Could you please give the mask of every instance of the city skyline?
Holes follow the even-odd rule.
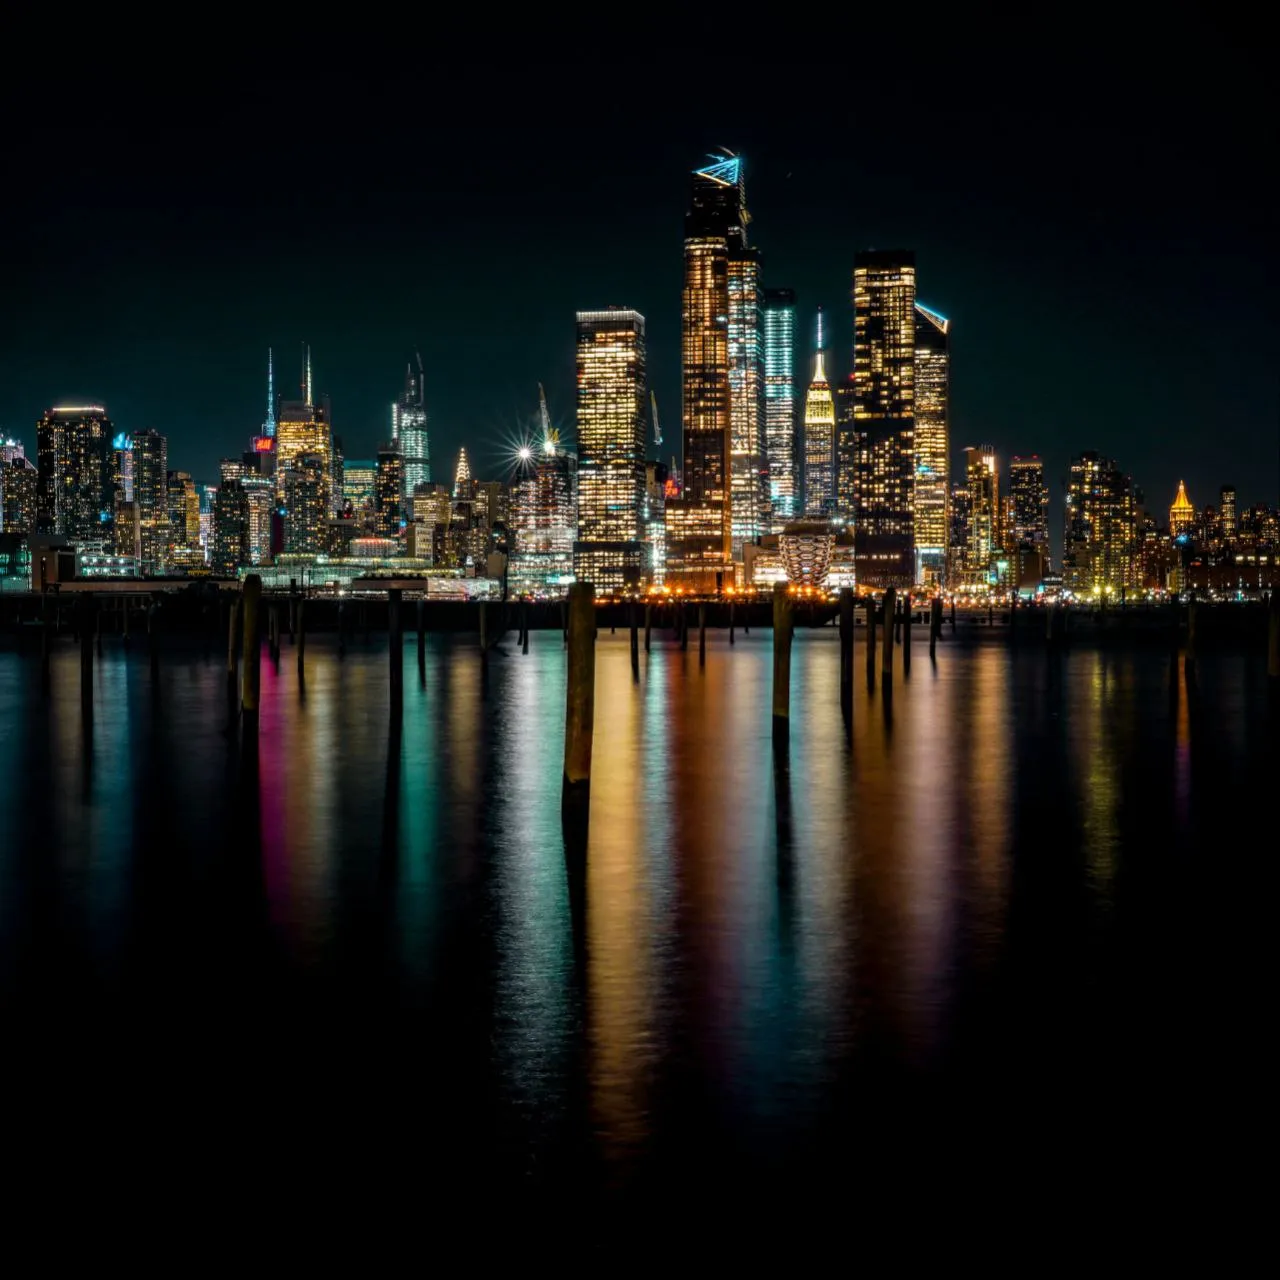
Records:
[[[951,473],[964,445],[991,440],[1006,456],[1036,452],[1046,459],[1057,535],[1070,459],[1083,447],[1118,459],[1162,505],[1183,477],[1194,496],[1234,481],[1242,502],[1276,501],[1276,380],[1256,348],[1275,346],[1266,279],[1274,261],[1260,155],[1273,129],[1257,77],[1239,73],[1240,52],[1219,33],[1170,22],[1164,58],[1053,50],[986,86],[981,53],[915,49],[913,75],[931,89],[907,104],[901,126],[918,148],[863,146],[874,120],[820,86],[804,103],[763,95],[663,104],[656,120],[577,124],[556,123],[571,83],[553,84],[496,134],[482,117],[423,142],[419,164],[404,165],[405,143],[455,82],[440,82],[413,113],[392,121],[401,90],[361,104],[358,87],[341,82],[345,126],[326,105],[286,150],[262,137],[260,92],[198,113],[199,69],[187,68],[169,120],[154,114],[127,131],[116,128],[140,88],[123,89],[88,122],[72,101],[47,105],[8,163],[13,189],[45,190],[48,155],[59,155],[62,191],[81,185],[93,198],[13,201],[3,214],[12,255],[0,347],[0,431],[31,442],[35,420],[51,404],[103,402],[123,429],[167,434],[174,462],[203,483],[261,420],[262,353],[275,346],[278,385],[292,381],[293,352],[306,340],[348,454],[373,457],[402,384],[405,352],[421,349],[433,445],[442,475],[463,443],[488,474],[540,381],[562,428],[572,423],[572,316],[579,308],[623,301],[647,316],[650,383],[666,416],[668,455],[679,451],[679,265],[671,251],[685,207],[687,169],[724,143],[746,157],[753,223],[769,282],[795,289],[798,315],[822,307],[831,327],[828,374],[835,388],[849,372],[851,257],[862,247],[902,245],[916,250],[922,302],[953,321]],[[306,175],[332,174],[319,199]],[[948,129],[935,131],[937,103],[946,102]],[[867,95],[888,74],[867,69]],[[1180,71],[1194,53],[1197,76]]]

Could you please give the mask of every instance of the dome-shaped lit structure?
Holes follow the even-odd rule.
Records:
[[[834,535],[830,524],[824,521],[800,521],[785,526],[779,538],[780,555],[789,582],[801,586],[820,587],[825,586],[830,569],[834,542]]]

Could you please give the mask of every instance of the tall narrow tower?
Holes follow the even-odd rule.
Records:
[[[796,447],[797,429],[795,371],[795,295],[794,290],[779,288],[765,290],[764,317],[764,430],[768,472],[768,494],[772,529],[776,533],[799,513]]]
[[[904,250],[858,252],[854,272],[854,310],[855,546],[856,571],[859,583],[875,587],[909,587],[914,583],[915,279],[914,253]]]
[[[805,513],[815,518],[828,519],[835,513],[835,409],[833,396],[825,373],[825,359],[821,308],[817,316],[817,345],[814,374],[806,396],[804,423],[805,491]]]
[[[423,369],[420,353],[414,352],[414,361],[406,364],[404,391],[400,399],[392,405],[392,440],[397,446],[402,458],[403,506],[407,511],[418,486],[430,482],[429,442],[425,404]]]
[[[939,586],[945,578],[949,537],[948,497],[950,490],[949,455],[949,319],[917,302],[915,306],[915,415],[914,534],[921,581]]]
[[[715,589],[731,571],[733,536],[731,461],[732,452],[729,341],[730,308],[729,301],[730,257],[746,250],[747,215],[741,158],[727,152],[691,174],[689,209],[685,216],[684,279],[682,298],[682,358],[684,453],[683,491],[668,504],[668,573],[672,581],[697,589]]]
[[[269,348],[268,355],[267,415],[264,421],[262,435],[274,439],[276,432],[276,407],[274,387],[273,350]]]

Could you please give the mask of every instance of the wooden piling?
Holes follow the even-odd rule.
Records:
[[[402,588],[388,588],[389,687],[393,701],[398,702],[402,693],[403,675],[403,653],[401,621]]]
[[[77,626],[80,639],[81,693],[82,711],[86,717],[92,716],[93,698],[93,653],[94,637],[93,633],[96,611],[96,601],[87,592],[77,601]]]
[[[889,587],[885,591],[883,623],[881,672],[883,683],[888,684],[892,677],[893,636],[897,611],[897,602],[895,588]]]
[[[259,623],[259,612],[262,590],[261,575],[251,574],[246,577],[241,594],[241,601],[243,621],[242,632],[242,650],[241,707],[247,721],[251,718],[255,721],[259,710],[260,670],[261,653]]]
[[[846,587],[840,590],[838,619],[840,648],[840,697],[842,712],[847,717],[852,713],[854,602],[852,589]]]
[[[866,674],[868,689],[874,689],[876,676],[877,611],[874,596],[867,596],[867,639]]]
[[[651,652],[651,638],[652,604],[646,600],[644,617],[645,621],[644,628],[644,650],[647,655]]]
[[[931,661],[936,661],[936,649],[937,641],[941,633],[942,623],[942,602],[940,597],[935,596],[931,602],[930,611],[929,653]]]
[[[1268,639],[1268,676],[1273,683],[1280,683],[1280,586],[1273,585],[1269,602]]]
[[[706,650],[706,608],[705,603],[699,603],[698,608],[699,634],[699,666],[705,666]]]
[[[954,597],[950,600],[950,620],[952,636],[955,637],[957,624],[956,613],[956,603]]]
[[[566,724],[564,754],[564,798],[584,795],[590,783],[594,710],[595,640],[595,623],[594,586],[589,583],[574,583],[569,589],[565,610],[568,653],[566,683]]]
[[[901,645],[902,641],[902,615],[903,601],[896,598],[893,613],[893,641],[895,645]]]
[[[487,639],[487,603],[481,600],[479,607],[478,627],[479,631],[479,643],[482,659],[487,659],[488,646]]]
[[[792,604],[786,583],[775,583],[773,590],[773,672],[772,713],[774,730],[785,729],[789,726],[791,651],[793,620]]]
[[[630,655],[633,673],[638,673],[639,667],[639,649],[638,622],[636,605],[633,601],[629,606]]]
[[[902,621],[903,673],[905,678],[909,677],[911,666],[911,640],[912,612],[913,606],[911,594],[908,590],[903,596]]]

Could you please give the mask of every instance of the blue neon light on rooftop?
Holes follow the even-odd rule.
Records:
[[[709,159],[714,162],[702,168],[695,170],[696,174],[728,186],[736,185],[739,181],[741,158],[736,156],[726,157],[709,155]]]
[[[949,326],[949,319],[940,313],[917,300],[915,304],[916,309],[933,322],[944,334]]]
[[[126,433],[119,433],[113,438],[112,449],[119,451],[126,451],[132,449],[132,441],[130,436]]]

